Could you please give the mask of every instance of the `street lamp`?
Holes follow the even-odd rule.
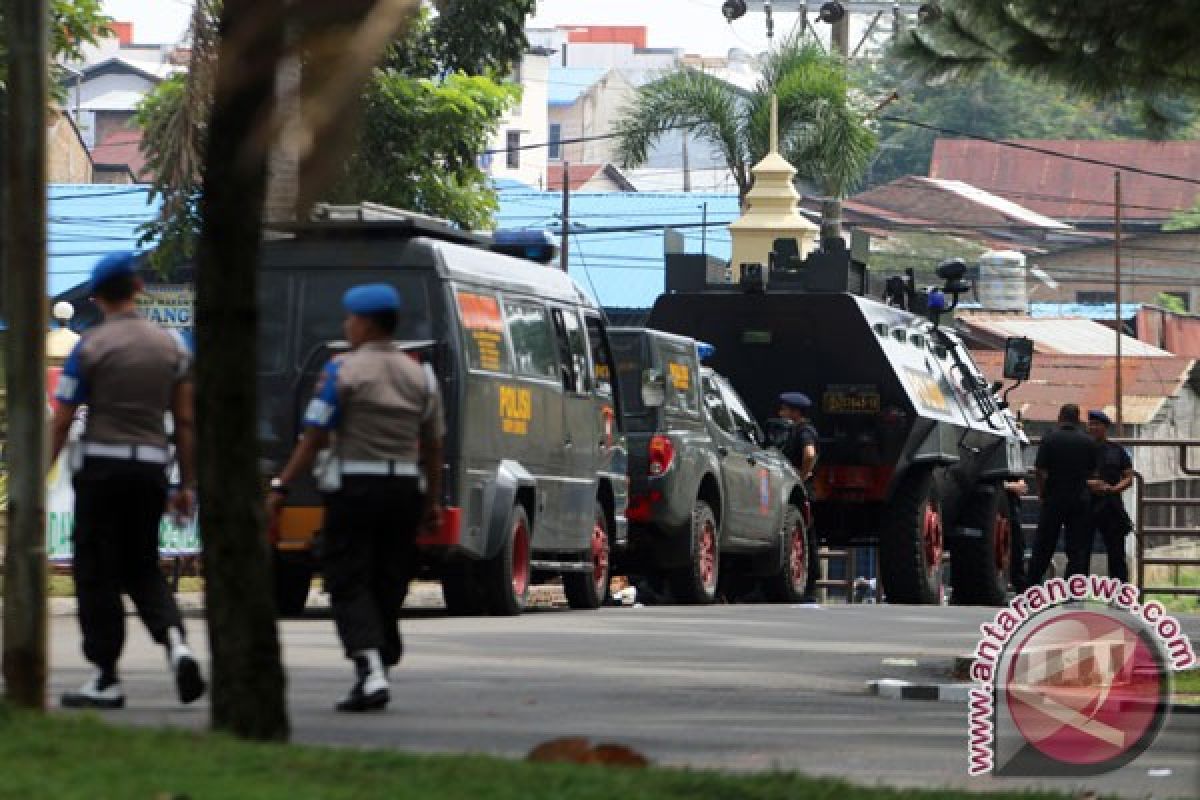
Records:
[[[747,10],[747,6],[745,0],[725,0],[721,8],[723,14],[727,21],[731,22],[740,18],[746,14]]]

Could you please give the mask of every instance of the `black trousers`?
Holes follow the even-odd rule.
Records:
[[[73,539],[73,565],[84,654],[88,661],[104,669],[114,668],[122,652],[125,635],[125,618],[122,593],[129,594],[145,627],[156,642],[165,645],[168,627],[182,628],[182,621],[173,595],[159,566],[159,529],[165,506],[167,484],[163,466],[102,459],[88,459],[74,478],[75,512]]]
[[[1090,508],[1086,500],[1071,501],[1049,498],[1042,501],[1032,554],[1026,580],[1033,585],[1042,581],[1055,552],[1060,532],[1064,532],[1064,548],[1067,558],[1066,575],[1087,574],[1090,569],[1091,546],[1092,536]]]
[[[1115,503],[1103,502],[1094,504],[1092,510],[1093,527],[1100,532],[1107,555],[1109,574],[1125,582],[1129,581],[1129,573],[1125,550],[1125,538],[1130,529],[1129,519],[1123,507],[1119,502]]]
[[[326,588],[329,593],[336,627],[347,657],[361,650],[379,649],[384,665],[397,665],[403,653],[398,617],[417,566],[416,535],[423,505],[416,478],[345,476],[340,491],[325,495],[326,518],[320,546],[320,561]]]

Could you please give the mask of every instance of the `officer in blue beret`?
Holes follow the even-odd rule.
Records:
[[[194,505],[193,410],[190,354],[178,332],[162,329],[137,314],[135,299],[143,288],[136,253],[120,252],[103,257],[92,270],[92,298],[103,314],[103,322],[84,332],[66,361],[56,389],[56,407],[51,426],[52,462],[60,454],[78,407],[88,406],[81,448],[82,459],[74,476],[75,509],[73,539],[73,567],[85,657],[97,670],[79,690],[64,693],[62,703],[65,707],[120,708],[126,703],[116,668],[124,644],[125,622],[121,594],[128,594],[153,639],[165,647],[181,701],[189,704],[201,696],[206,688],[198,663],[186,644],[181,614],[159,567],[159,528],[165,507],[189,517]],[[170,410],[182,487],[168,496],[167,470],[171,456],[164,416]]]
[[[1102,410],[1089,410],[1087,428],[1097,447],[1097,463],[1095,475],[1087,482],[1091,495],[1091,516],[1094,528],[1100,532],[1107,556],[1110,575],[1127,583],[1129,576],[1125,545],[1126,537],[1134,527],[1121,498],[1122,493],[1130,487],[1134,478],[1131,456],[1124,447],[1109,440],[1108,435],[1113,422]]]
[[[401,308],[401,297],[392,285],[378,283],[355,286],[344,294],[344,334],[352,350],[329,361],[306,413],[304,435],[282,472],[272,481],[267,510],[273,519],[280,511],[291,483],[323,454],[324,462],[317,470],[317,483],[324,496],[325,514],[319,556],[337,630],[347,657],[353,662],[356,678],[347,696],[335,705],[338,711],[359,712],[385,708],[390,699],[387,671],[403,656],[398,617],[417,562],[416,537],[421,525],[439,526],[444,426],[441,396],[433,370],[396,348],[393,340]]]
[[[785,392],[779,395],[778,416],[792,423],[781,450],[804,482],[808,496],[812,497],[812,477],[818,457],[818,433],[808,416],[812,403],[809,397],[801,392]],[[817,542],[816,532],[810,529],[808,546],[811,556],[808,560],[808,578],[803,601],[808,602],[815,600],[816,582],[819,576],[819,560],[815,557]]]

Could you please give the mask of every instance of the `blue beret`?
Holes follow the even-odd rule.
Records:
[[[346,311],[352,314],[369,314],[387,312],[395,312],[400,309],[401,299],[399,292],[392,285],[381,283],[375,283],[355,286],[346,291],[343,297],[343,304]]]
[[[812,406],[812,402],[806,394],[799,392],[784,392],[779,397],[779,402],[784,405],[799,409],[806,409]]]
[[[96,263],[92,271],[91,282],[93,288],[102,284],[112,279],[120,276],[137,274],[139,253],[129,251],[118,251],[105,256]]]
[[[1100,410],[1089,410],[1087,417],[1089,421],[1096,421],[1101,423],[1106,426],[1111,426],[1113,423],[1106,413]]]

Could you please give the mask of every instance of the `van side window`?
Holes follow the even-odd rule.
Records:
[[[699,414],[699,383],[695,363],[694,348],[663,341],[659,344],[663,373],[666,379],[666,408],[693,415]]]
[[[494,294],[474,290],[458,289],[455,294],[467,351],[468,364],[471,369],[493,372],[504,372],[509,370],[507,347],[505,341],[505,327],[498,300]]]
[[[559,343],[560,362],[564,367],[562,376],[564,389],[575,394],[587,394],[590,390],[591,384],[586,353],[587,349],[582,328],[577,313],[571,310],[556,309],[553,311]]]
[[[725,402],[724,397],[712,378],[704,377],[704,402],[709,415],[717,426],[730,435],[735,435],[735,422]]]
[[[612,361],[607,344],[602,322],[597,317],[585,316],[594,374],[595,389],[600,395],[612,395]]]
[[[544,307],[523,301],[505,300],[504,310],[515,361],[515,369],[518,374],[559,382],[558,363],[555,336],[548,312]]]

